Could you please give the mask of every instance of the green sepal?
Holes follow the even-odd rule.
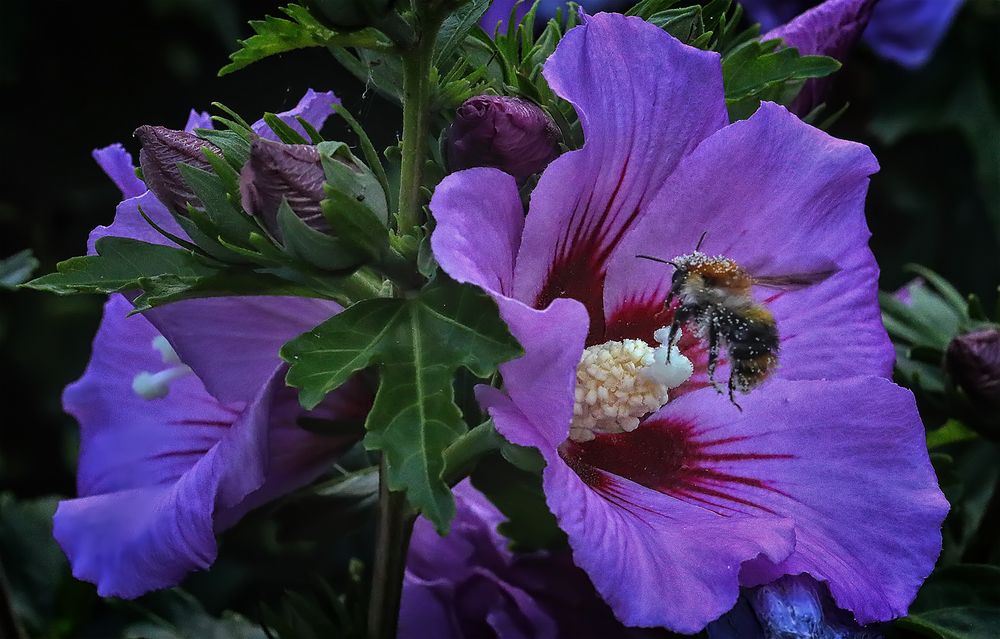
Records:
[[[284,199],[278,210],[277,218],[285,250],[296,259],[324,270],[335,271],[345,270],[357,266],[364,261],[365,255],[340,239],[328,235],[309,226],[293,212]]]

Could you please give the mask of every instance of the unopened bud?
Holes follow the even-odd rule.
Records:
[[[529,101],[513,97],[484,95],[468,99],[457,109],[455,119],[448,132],[448,163],[451,171],[475,167],[495,167],[519,179],[541,172],[558,154],[558,130],[551,118],[538,106]]]
[[[953,378],[966,392],[974,400],[993,407],[1000,407],[1000,332],[996,329],[986,329],[956,337],[949,344],[946,354],[946,365]]]
[[[203,149],[208,149],[221,157],[221,151],[214,145],[188,132],[169,129],[161,126],[144,125],[135,131],[135,135],[143,145],[138,157],[146,186],[169,209],[180,212],[185,211],[188,203],[198,207],[202,204],[183,179],[178,164],[183,163],[206,170],[211,168],[203,153]]]
[[[330,228],[322,213],[320,204],[324,197],[325,177],[320,154],[316,147],[309,145],[290,145],[259,138],[253,141],[248,162],[244,166],[240,175],[240,189],[242,204],[245,210],[256,217],[277,237],[281,237],[277,216],[282,199],[286,200],[292,211],[308,225],[317,230],[325,232]]]

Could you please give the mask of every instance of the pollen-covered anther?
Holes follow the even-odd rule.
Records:
[[[644,416],[661,408],[669,399],[669,390],[677,387],[689,378],[693,371],[692,363],[674,345],[666,346],[667,329],[661,329],[654,334],[661,345],[652,346],[641,340],[611,341],[586,348],[577,367],[574,412],[569,438],[578,442],[590,441],[600,433],[630,432],[636,429]]]

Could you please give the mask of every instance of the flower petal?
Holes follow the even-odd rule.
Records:
[[[253,507],[309,482],[322,472],[349,442],[317,436],[297,427],[295,420],[299,412],[293,392],[283,386],[278,371],[260,387],[247,404],[220,405],[191,373],[173,381],[165,398],[144,400],[132,391],[132,380],[138,372],[160,370],[176,363],[164,363],[152,342],[158,333],[143,316],[126,316],[132,307],[124,297],[115,295],[106,303],[105,316],[94,343],[94,354],[83,377],[66,389],[64,407],[79,420],[82,431],[78,487],[80,498],[63,502],[56,515],[55,534],[73,564],[75,576],[98,584],[100,594],[133,598],[149,590],[174,585],[190,571],[207,567],[216,557],[215,533],[231,525]],[[350,419],[354,398],[363,409],[367,395],[351,397],[339,395],[325,410]]]
[[[184,130],[188,132],[192,132],[197,128],[213,129],[213,122],[210,115],[206,112],[199,112],[194,109],[191,109],[188,119],[185,125]]]
[[[135,166],[132,157],[119,142],[93,151],[92,156],[101,168],[120,190],[124,198],[131,198],[142,194],[147,190],[144,183],[135,175]]]
[[[662,323],[662,304],[670,285],[672,267],[636,258],[642,253],[667,260],[692,252],[704,232],[704,252],[729,256],[755,276],[812,276],[819,281],[810,285],[755,289],[755,299],[765,303],[775,316],[782,338],[779,377],[800,379],[892,374],[893,350],[881,321],[877,301],[878,267],[867,245],[870,234],[864,218],[864,201],[869,177],[878,167],[870,151],[862,145],[838,140],[807,125],[778,105],[766,102],[750,119],[730,125],[705,141],[683,161],[650,208],[650,212],[625,239],[612,258],[604,293],[609,335],[644,338]]]
[[[624,624],[640,626],[663,626],[679,632],[695,633],[734,605],[739,593],[738,573],[741,564],[763,554],[774,560],[787,556],[795,545],[791,522],[772,516],[753,518],[745,516],[721,517],[699,506],[666,496],[625,479],[601,473],[588,478],[592,481],[608,481],[611,487],[606,493],[595,489],[570,468],[554,447],[538,444],[547,462],[543,484],[549,506],[568,535],[576,564],[588,572],[595,586]],[[480,394],[500,432],[530,433],[535,428],[510,400],[494,389],[481,389]]]
[[[432,238],[433,253],[443,269],[457,281],[475,284],[490,293],[498,303],[502,317],[525,351],[525,356],[500,366],[507,391],[537,427],[528,432],[503,432],[512,441],[526,445],[557,445],[567,437],[572,414],[576,367],[582,354],[588,321],[585,308],[575,300],[557,299],[546,310],[537,310],[509,297],[516,253],[523,224],[523,210],[513,177],[495,169],[480,168],[458,172],[447,177],[436,189],[430,206],[437,222]]]
[[[95,244],[100,237],[110,236],[129,238],[155,244],[174,246],[172,242],[156,230],[142,217],[141,211],[163,229],[182,238],[187,238],[186,234],[163,204],[150,192],[145,190],[141,195],[123,200],[116,208],[115,217],[111,225],[94,227],[88,238],[88,255],[96,255]]]
[[[333,112],[332,105],[341,103],[333,91],[317,92],[310,88],[306,92],[295,107],[289,110],[276,114],[284,122],[308,140],[309,136],[296,118],[301,117],[317,130],[321,129],[326,120]],[[275,141],[279,141],[278,137],[262,119],[252,125],[253,130],[262,137]]]
[[[597,450],[581,446],[575,459],[685,501],[700,504],[722,516],[783,517],[795,522],[795,551],[781,562],[762,558],[746,564],[740,578],[744,586],[764,585],[785,575],[806,572],[827,583],[838,606],[853,612],[862,625],[903,615],[925,577],[930,573],[941,548],[941,524],[948,509],[929,462],[922,427],[911,393],[879,377],[831,381],[774,381],[765,392],[754,392],[741,399],[742,412],[710,389],[692,392],[668,404],[633,433],[599,443]]]
[[[279,350],[284,343],[334,315],[342,308],[334,302],[303,297],[260,297],[239,296],[231,297],[184,300],[147,311],[144,315],[167,339],[185,363],[192,368],[212,395],[222,402],[246,401],[281,365]]]
[[[881,0],[876,6],[868,29],[865,34],[865,40],[881,55],[911,69],[919,67],[927,62],[947,31],[964,0]]]
[[[557,297],[572,297],[586,304],[596,329],[602,325],[600,293],[609,256],[624,233],[644,214],[651,199],[684,155],[690,152],[700,141],[727,123],[719,55],[688,47],[656,27],[637,18],[600,13],[568,33],[545,65],[544,74],[553,90],[577,107],[586,140],[583,148],[563,155],[548,166],[534,191],[516,267],[514,292],[517,298],[540,309]]]
[[[494,168],[475,168],[454,173],[445,178],[435,190],[430,205],[436,224],[431,240],[434,255],[441,267],[456,281],[474,284],[490,292],[508,297],[512,295],[514,264],[524,224],[524,213],[514,177]]]
[[[876,0],[829,0],[805,12],[789,22],[763,35],[760,40],[782,39],[787,47],[795,47],[800,55],[820,55],[829,56],[843,62],[859,40],[871,17]],[[805,116],[816,107],[823,103],[833,82],[832,77],[807,80],[789,108],[798,115]]]

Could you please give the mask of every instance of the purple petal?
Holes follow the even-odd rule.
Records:
[[[719,517],[699,506],[672,498],[620,478],[609,479],[608,492],[599,492],[578,475],[552,446],[539,446],[548,463],[544,473],[544,488],[550,507],[569,536],[576,564],[588,572],[595,586],[625,625],[664,626],[679,632],[695,632],[733,606],[739,593],[738,575],[740,564],[763,553],[773,559],[786,557],[795,545],[790,523],[777,517]],[[533,432],[535,428],[514,403],[494,389],[481,389],[480,396],[501,432]],[[593,481],[606,477],[600,470],[586,478]]]
[[[211,129],[214,128],[210,114],[206,112],[199,112],[194,109],[192,109],[185,125],[184,130],[188,132],[192,132],[197,128]]]
[[[577,562],[591,573],[600,590],[602,576],[616,572],[615,563],[636,555],[627,544],[646,542],[639,526],[607,530],[629,512],[642,522],[656,515],[675,513],[674,530],[689,524],[682,504],[718,520],[719,528],[679,534],[699,544],[682,563],[703,566],[714,535],[725,534],[725,522],[772,525],[775,518],[794,522],[795,551],[784,561],[760,557],[744,565],[740,578],[742,585],[760,585],[790,574],[805,572],[827,582],[838,605],[854,612],[861,624],[902,616],[941,551],[940,525],[949,507],[938,487],[924,445],[923,430],[911,394],[880,378],[856,378],[834,382],[774,382],[767,391],[745,396],[742,413],[710,389],[690,393],[668,404],[633,433],[598,437],[593,443],[568,445],[561,453],[576,472],[590,488],[593,502],[605,501],[608,512],[599,518],[578,496],[568,497],[569,480],[546,489],[551,505],[574,544]],[[618,567],[619,581],[608,585],[609,592],[642,593],[624,567]],[[735,584],[736,570],[716,573],[716,588]],[[607,553],[607,538],[622,539],[623,552]],[[659,603],[663,613],[679,603],[671,599]],[[620,613],[628,603],[609,600]],[[678,548],[663,550],[667,557],[678,557]],[[578,537],[591,534],[586,544]]]
[[[875,7],[871,22],[865,34],[865,39],[878,54],[911,69],[919,67],[927,62],[946,33],[964,0],[881,0]]]
[[[151,192],[145,191],[142,195],[123,200],[117,207],[112,225],[95,227],[88,237],[88,255],[96,255],[95,244],[100,237],[110,236],[129,238],[155,244],[174,246],[174,244],[150,225],[140,214],[140,210],[163,229],[186,240],[187,236],[167,209]]]
[[[308,140],[309,136],[296,118],[301,117],[317,130],[321,129],[326,120],[333,112],[332,105],[341,103],[333,91],[317,92],[309,88],[295,107],[275,115]],[[260,136],[278,142],[278,137],[262,119],[252,125],[253,130]]]
[[[782,39],[786,46],[796,48],[800,55],[820,55],[829,56],[843,62],[860,38],[871,17],[876,0],[828,0],[799,16],[790,22],[777,28],[762,36],[760,40]],[[827,77],[807,81],[790,107],[792,111],[801,116],[805,116],[824,101],[834,78]]]
[[[584,302],[596,330],[602,328],[601,291],[608,258],[624,233],[642,216],[665,178],[700,141],[727,123],[719,55],[688,47],[656,27],[639,19],[600,13],[568,33],[545,65],[544,74],[553,90],[573,104],[580,116],[586,142],[582,149],[562,155],[545,170],[534,192],[517,263],[514,296],[541,309],[556,297],[571,297]]]
[[[135,175],[135,166],[132,157],[119,142],[93,151],[92,156],[101,168],[121,191],[123,198],[131,198],[140,195],[146,191],[146,185]]]
[[[480,26],[492,37],[497,30],[501,33],[506,33],[511,12],[518,0],[494,0],[489,7],[479,22]],[[524,0],[517,7],[515,15],[518,22],[525,16],[531,7],[531,2]]]
[[[502,171],[490,168],[477,168],[458,172],[446,177],[435,190],[429,206],[437,222],[432,238],[432,248],[437,261],[450,276],[460,282],[475,284],[488,291],[508,297],[512,295],[514,264],[524,224],[524,214],[515,179]]]
[[[766,103],[749,119],[726,127],[701,144],[666,182],[661,195],[649,208],[650,213],[629,235],[612,258],[604,294],[609,338],[636,337],[646,339],[667,320],[660,314],[673,271],[669,266],[635,258],[642,253],[668,260],[691,252],[704,232],[704,252],[729,256],[755,276],[809,276],[821,279],[808,287],[756,288],[754,295],[774,313],[782,341],[778,376],[793,379],[812,379],[866,375],[890,376],[895,355],[881,321],[877,303],[878,267],[867,245],[870,234],[864,218],[864,201],[868,182],[877,165],[868,147],[835,139],[807,125],[778,105]]]
[[[555,300],[546,310],[536,310],[510,297],[514,262],[524,222],[523,211],[514,178],[496,169],[480,168],[458,172],[447,177],[436,189],[430,205],[436,222],[432,245],[435,256],[444,271],[457,281],[475,284],[490,293],[500,306],[501,315],[526,352],[522,358],[501,365],[507,391],[515,398],[523,398],[534,425],[530,432],[501,432],[511,440],[522,445],[557,445],[566,438],[572,414],[576,367],[583,350],[588,321],[586,311],[579,302],[565,298]],[[545,406],[533,400],[539,396],[551,398]]]
[[[294,297],[224,297],[218,298],[184,300],[148,311],[144,314],[169,341],[184,362],[192,368],[212,395],[222,402],[247,401],[255,390],[265,383],[280,365],[279,350],[284,343],[331,317],[341,309],[336,303],[318,299]]]
[[[77,577],[96,583],[102,596],[135,597],[149,590],[175,585],[190,571],[207,567],[216,557],[215,533],[231,525],[253,507],[313,480],[330,462],[347,442],[315,436],[297,427],[294,394],[283,387],[279,369],[257,389],[248,403],[219,404],[193,374],[174,379],[165,398],[143,400],[131,389],[137,373],[159,371],[169,366],[153,347],[156,331],[143,316],[126,317],[132,306],[121,296],[113,296],[105,308],[105,316],[94,343],[94,354],[82,379],[68,387],[64,396],[65,409],[79,420],[82,430],[78,499],[63,501],[55,517],[55,536],[69,557]],[[351,397],[341,396],[325,409],[351,418]]]

